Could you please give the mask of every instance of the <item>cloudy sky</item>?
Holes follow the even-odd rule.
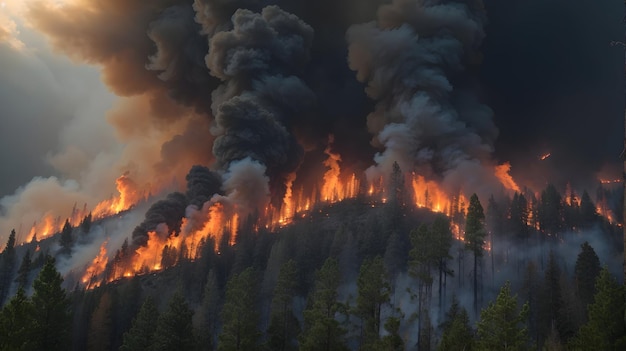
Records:
[[[161,102],[161,88],[151,88],[153,81],[178,72],[179,67],[160,67],[168,60],[177,61],[178,57],[139,55],[138,73],[125,72],[122,61],[135,59],[124,52],[113,59],[83,40],[102,38],[124,40],[126,28],[137,29],[138,37],[152,40],[162,53],[175,49],[187,52],[188,47],[167,48],[168,40],[184,34],[182,27],[174,25],[161,32],[134,24],[144,19],[138,6],[111,1],[129,15],[119,14],[105,6],[108,17],[86,9],[90,0],[0,0],[0,163],[0,230],[5,231],[16,224],[5,219],[18,215],[22,223],[30,223],[56,205],[66,208],[82,201],[91,205],[115,192],[115,177],[129,170],[139,177],[160,183],[170,176],[183,177],[190,164],[211,161],[211,140],[198,133],[199,128],[208,130],[207,121],[196,114],[209,107],[197,102],[208,97],[217,84],[206,77],[208,89],[183,102],[196,107],[195,111]],[[623,92],[622,88],[623,48],[610,46],[611,40],[623,40],[622,2],[618,0],[486,0],[487,18],[486,37],[481,48],[482,65],[470,68],[476,78],[469,83],[479,98],[493,110],[493,120],[499,131],[494,156],[498,162],[511,161],[513,175],[527,184],[540,188],[548,182],[563,183],[570,180],[581,187],[588,186],[601,173],[618,174],[623,126]],[[314,11],[308,6],[278,0],[265,2],[279,4],[303,18],[314,27],[313,62],[328,72],[327,77],[339,77],[341,84],[307,78],[326,90],[327,97],[317,92],[323,111],[331,109],[345,117],[322,131],[332,130],[340,136],[348,125],[355,139],[338,137],[340,146],[348,154],[353,149],[362,149],[360,142],[367,148],[366,115],[372,107],[346,61],[347,44],[341,39],[349,25],[374,19],[376,6],[386,1],[320,1],[320,5],[333,6],[332,11]],[[133,47],[134,43],[103,42],[98,47]],[[187,85],[172,94],[179,96],[198,86]],[[553,157],[540,163],[537,157],[550,151]],[[63,12],[65,4],[76,5],[73,12]],[[205,71],[194,84],[205,84]],[[166,70],[163,74],[146,74],[150,70]],[[193,1],[169,1],[186,4],[188,8]],[[167,22],[168,16],[160,16],[160,24]],[[84,27],[85,33],[68,33]],[[189,153],[191,143],[197,151]]]

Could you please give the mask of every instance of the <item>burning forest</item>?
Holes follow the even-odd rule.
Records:
[[[546,300],[528,286],[539,286],[539,274],[545,276],[541,289],[559,289],[559,305],[575,306],[543,316],[535,305],[522,307],[516,326],[528,323],[519,345],[584,345],[588,306],[592,308],[595,278],[603,276],[598,262],[587,287],[582,285],[576,250],[592,245],[612,275],[623,249],[616,248],[622,228],[622,180],[615,178],[614,164],[590,162],[589,170],[554,175],[571,166],[557,137],[550,145],[532,140],[507,154],[512,145],[500,140],[512,129],[498,115],[501,103],[487,104],[498,94],[482,90],[480,69],[491,62],[490,26],[503,25],[489,14],[504,10],[488,1],[477,0],[267,1],[163,0],[151,2],[118,0],[96,3],[86,0],[8,2],[8,18],[0,17],[0,40],[6,31],[12,50],[22,50],[25,45],[14,26],[24,26],[43,35],[55,53],[98,69],[104,86],[115,98],[105,113],[107,128],[76,118],[64,132],[61,145],[45,157],[60,176],[38,177],[0,200],[0,237],[10,242],[0,256],[0,306],[15,294],[32,295],[34,272],[58,269],[66,289],[75,288],[73,347],[79,349],[91,342],[79,330],[99,326],[103,308],[111,312],[119,294],[147,302],[170,284],[179,284],[178,293],[168,287],[164,296],[182,300],[194,312],[195,344],[219,349],[229,343],[229,308],[234,308],[233,289],[257,288],[259,298],[244,310],[254,310],[247,348],[317,350],[313,316],[320,279],[343,276],[345,281],[331,282],[335,300],[346,304],[346,311],[333,311],[331,319],[338,321],[340,313],[355,317],[337,330],[337,349],[381,349],[394,335],[397,349],[429,350],[446,343],[448,308],[470,310],[467,322],[478,323],[474,342],[489,348],[482,324],[489,299],[507,293],[511,287],[521,292],[518,300]],[[132,304],[132,316],[119,316],[105,348],[128,346],[131,321],[140,308]],[[378,312],[370,316],[362,290],[380,280]],[[274,334],[280,323],[279,303],[302,329]],[[82,305],[79,293],[94,300]]]

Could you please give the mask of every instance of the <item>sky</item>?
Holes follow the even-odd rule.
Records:
[[[182,180],[192,164],[212,164],[216,158],[211,152],[213,137],[199,130],[209,130],[210,96],[221,82],[193,65],[204,68],[203,54],[192,51],[207,48],[187,32],[199,30],[200,26],[182,25],[175,20],[191,15],[177,8],[141,28],[141,22],[150,10],[116,1],[88,12],[89,0],[0,0],[0,164],[0,231],[16,225],[2,219],[18,216],[24,226],[42,216],[49,207],[71,208],[76,203],[94,204],[114,193],[116,177],[128,171],[145,186]],[[579,188],[593,186],[598,177],[618,177],[623,129],[623,47],[610,45],[611,41],[623,39],[623,3],[617,0],[485,0],[487,17],[478,64],[467,65],[467,75],[455,82],[474,94],[492,113],[493,122],[498,132],[492,147],[495,162],[511,162],[511,172],[520,182],[541,190],[549,181],[562,186],[569,181]],[[382,0],[354,1],[289,2],[268,0],[301,17],[315,32],[311,48],[311,62],[300,77],[318,97],[315,114],[291,123],[304,150],[316,149],[333,132],[337,149],[357,166],[373,162],[372,132],[367,130],[368,116],[376,104],[385,104],[365,92],[365,81],[357,81],[358,63],[350,59],[345,34],[350,25],[372,21]],[[275,169],[290,171],[290,164],[279,164]],[[163,1],[158,3],[185,3],[188,9],[191,1]],[[540,162],[538,157],[549,152],[552,157]],[[73,11],[65,11],[64,5],[74,6]],[[218,162],[226,162],[223,155],[217,155]],[[288,150],[298,156],[297,148]],[[181,57],[171,52],[185,52]]]

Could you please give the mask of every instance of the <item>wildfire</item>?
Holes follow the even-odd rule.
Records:
[[[82,281],[88,288],[98,286],[103,279],[110,281],[121,278],[163,269],[175,264],[182,258],[194,260],[198,257],[201,244],[211,238],[217,252],[218,245],[226,240],[225,235],[228,235],[228,244],[234,245],[239,226],[240,217],[249,215],[242,212],[226,197],[216,196],[187,218],[183,218],[181,228],[169,228],[163,223],[154,230],[147,233],[148,239],[146,245],[126,254],[112,261],[107,258],[106,241],[102,246],[99,254],[87,269]],[[325,151],[327,158],[323,163],[326,170],[320,183],[307,193],[302,186],[296,187],[296,173],[289,175],[285,183],[285,194],[279,209],[269,205],[252,226],[257,229],[263,227],[273,230],[291,223],[296,218],[305,218],[318,202],[330,204],[358,196],[361,191],[361,180],[353,173],[341,169],[341,155],[332,151],[331,146],[333,141],[332,136]],[[454,194],[443,189],[439,183],[414,172],[404,174],[403,182],[408,192],[399,191],[397,198],[388,193],[388,180],[382,177],[370,182],[369,186],[363,189],[361,195],[369,197],[374,208],[378,204],[385,203],[393,199],[404,205],[410,205],[445,214],[451,218],[451,227],[455,237],[459,240],[463,240],[462,218],[468,207],[468,200],[459,188]],[[93,213],[100,216],[125,210],[131,207],[143,198],[135,183],[125,174],[116,180],[119,196],[102,202]],[[506,189],[519,192],[519,188],[509,173],[510,164],[505,163],[494,168],[494,173]],[[119,260],[121,262],[106,273],[107,277],[103,277],[109,261],[113,264]]]
[[[116,214],[121,212],[127,210],[142,200],[146,197],[144,193],[140,191],[137,185],[129,176],[129,172],[126,172],[116,180],[116,187],[119,195],[113,197],[98,204],[93,211],[93,216],[96,218],[102,218]]]
[[[105,240],[101,246],[98,256],[93,260],[91,264],[87,269],[85,273],[82,278],[82,282],[88,289],[93,287],[94,288],[99,286],[101,282],[100,276],[101,276],[105,269],[108,261],[106,246],[109,240]]]

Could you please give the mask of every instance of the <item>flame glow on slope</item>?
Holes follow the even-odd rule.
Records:
[[[99,255],[88,269],[82,281],[88,287],[98,286],[102,280],[112,281],[123,277],[146,273],[163,269],[175,264],[182,258],[193,260],[199,257],[199,251],[201,244],[211,239],[215,246],[215,251],[219,252],[219,245],[227,239],[228,245],[234,245],[242,214],[226,197],[216,195],[191,217],[183,219],[180,231],[161,225],[154,231],[149,232],[147,244],[130,253],[129,257],[109,272],[105,278],[106,252],[104,243]],[[325,151],[327,158],[323,163],[326,168],[321,184],[313,188],[318,190],[307,195],[302,187],[294,190],[295,174],[288,177],[286,183],[286,190],[281,208],[277,209],[269,205],[256,221],[255,228],[264,227],[273,230],[293,222],[294,218],[305,217],[314,206],[321,203],[330,204],[360,196],[360,181],[353,172],[343,172],[340,165],[341,161],[340,155],[332,151],[330,144]],[[451,228],[455,237],[463,241],[463,232],[462,225],[455,222],[456,215],[466,213],[469,202],[462,192],[452,195],[445,192],[438,183],[415,173],[404,174],[403,181],[408,192],[401,194],[403,204],[427,209],[445,214],[452,219]],[[132,184],[123,175],[118,181],[120,196],[102,204],[102,208],[109,209],[113,212],[132,206],[133,202],[141,198],[133,189]],[[381,178],[369,185],[365,195],[373,205],[388,202],[388,185],[385,179]],[[504,188],[515,191],[520,189],[508,173],[511,165],[505,164],[497,167],[495,171]]]

